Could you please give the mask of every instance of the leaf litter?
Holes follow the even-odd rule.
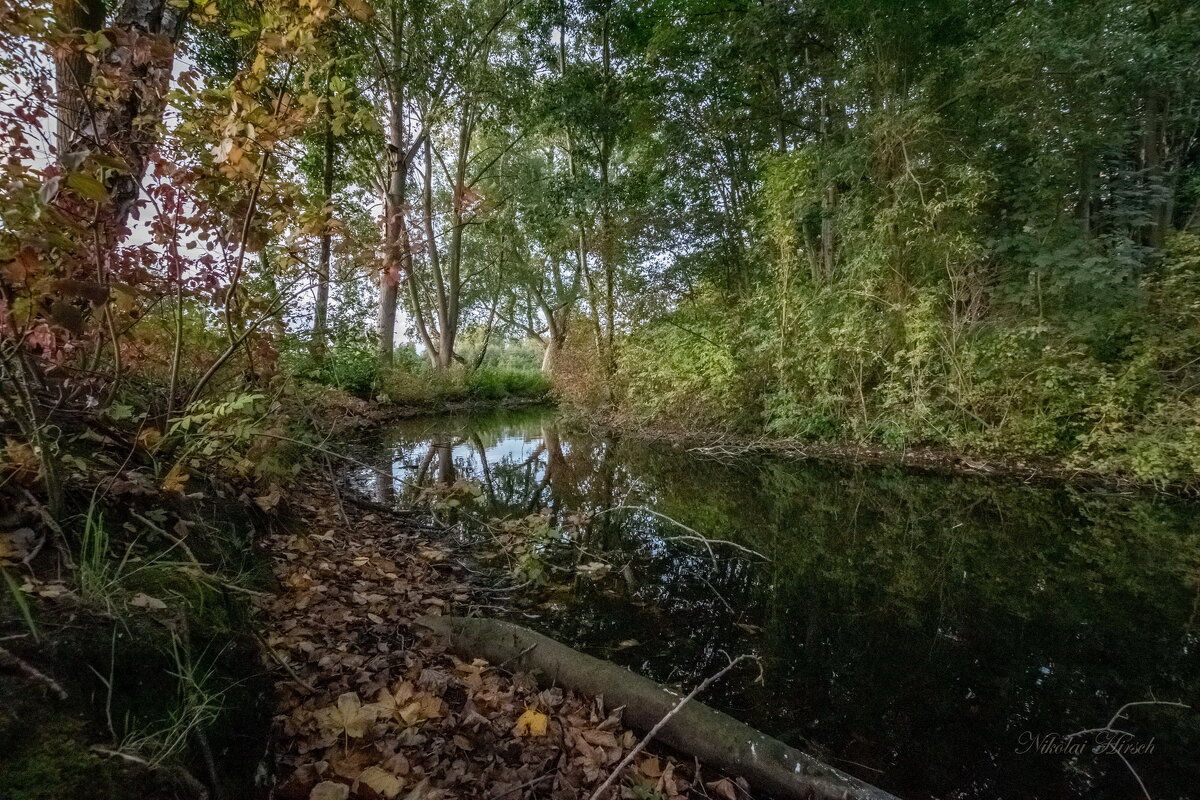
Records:
[[[607,709],[602,698],[585,697],[558,687],[540,689],[530,674],[510,672],[479,659],[468,662],[453,656],[436,636],[410,623],[422,614],[470,614],[473,589],[466,569],[448,556],[454,546],[438,535],[437,526],[405,514],[368,513],[349,502],[342,507],[327,483],[315,478],[300,484],[284,506],[307,525],[302,531],[277,528],[262,542],[278,580],[278,591],[259,600],[266,619],[264,663],[276,673],[277,782],[271,796],[284,800],[444,800],[455,798],[588,798],[639,739],[622,724],[621,709]],[[705,784],[698,767],[662,753],[645,753],[611,793],[612,797],[670,800],[730,796],[735,783],[724,778]],[[750,797],[743,782],[738,780],[739,797]]]

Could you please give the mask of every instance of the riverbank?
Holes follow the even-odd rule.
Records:
[[[1093,727],[1112,716],[1117,698],[1184,700],[1194,693],[1196,657],[1186,642],[1194,617],[1197,503],[1147,492],[1101,491],[1066,483],[926,474],[922,471],[770,457],[718,458],[657,442],[585,428],[549,411],[418,418],[363,437],[345,451],[396,480],[396,499],[420,498],[439,518],[470,532],[471,552],[502,586],[475,602],[515,608],[508,620],[668,685],[692,687],[727,663],[724,655],[757,654],[762,660],[762,684],[752,674],[732,675],[704,695],[713,707],[902,797],[974,797],[982,784],[988,796],[1124,797],[1129,777],[1120,761],[1100,757],[1075,763],[1018,752],[1015,730],[1067,731]],[[1138,765],[1155,795],[1185,792],[1195,762],[1193,716],[1154,709],[1132,722],[1139,736],[1155,735],[1159,751]],[[386,484],[362,467],[349,470],[353,487],[382,502]],[[488,608],[483,616],[505,617],[503,609]]]
[[[1148,480],[1127,472],[1106,470],[1061,459],[990,453],[982,454],[932,446],[925,446],[899,449],[859,442],[822,441],[731,432],[717,429],[688,429],[635,422],[624,416],[587,413],[573,407],[569,412],[578,423],[598,430],[664,444],[715,458],[729,458],[759,454],[768,454],[790,459],[904,468],[935,474],[998,478],[1026,482],[1057,482],[1122,491],[1145,491],[1183,497],[1200,496],[1200,476],[1174,480]]]
[[[412,623],[422,615],[489,613],[504,594],[472,582],[465,554],[450,528],[420,512],[385,509],[339,490],[327,479],[314,476],[303,481],[292,495],[291,506],[305,524],[281,527],[262,541],[263,553],[272,561],[279,592],[262,600],[266,654],[275,663],[279,774],[274,796],[283,800],[366,798],[536,797],[587,798],[639,739],[621,723],[621,710],[606,708],[601,700],[554,688],[539,690],[529,675],[477,660],[468,663],[451,656],[442,641]],[[628,771],[635,796],[678,798],[685,795],[735,797],[734,783],[651,749]]]

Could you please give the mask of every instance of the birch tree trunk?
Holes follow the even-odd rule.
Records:
[[[311,359],[319,364],[326,356],[328,333],[328,311],[330,288],[330,270],[332,235],[327,226],[320,238],[320,250],[317,271],[317,289],[314,312],[314,320],[310,350]],[[323,198],[327,206],[331,203],[332,197],[335,145],[331,121],[327,119],[325,123],[323,161]]]

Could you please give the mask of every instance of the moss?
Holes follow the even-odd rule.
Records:
[[[90,743],[94,738],[86,723],[74,715],[75,705],[55,703],[45,698],[40,689],[14,676],[0,676],[0,796],[7,800],[125,800],[139,800],[156,796],[158,790],[144,770],[136,765],[101,755],[93,751]]]

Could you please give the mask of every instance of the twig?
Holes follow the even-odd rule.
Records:
[[[689,535],[674,536],[668,538],[700,541],[706,547],[712,560],[717,561],[712,547],[713,543],[727,545],[743,552],[753,555],[766,561],[771,561],[766,556],[754,550],[729,540],[708,538],[689,526],[667,515],[645,506],[621,504],[597,511],[590,515],[593,518],[602,514],[618,510],[634,510],[644,512],[671,523],[683,530],[687,531]]]
[[[744,654],[730,660],[727,665],[715,674],[707,678],[694,688],[688,695],[683,698],[657,723],[650,730],[633,748],[609,775],[603,783],[592,793],[589,800],[599,800],[604,792],[609,788],[622,772],[649,743],[658,732],[690,701],[727,673],[743,660],[758,660],[755,656]]]
[[[511,788],[492,797],[491,800],[498,800],[513,793],[532,786],[555,774],[551,771],[517,786]]]
[[[1129,732],[1113,727],[1120,719],[1129,719],[1125,714],[1126,710],[1134,706],[1155,705],[1163,705],[1187,709],[1191,707],[1181,702],[1167,701],[1151,700],[1145,701],[1134,701],[1121,706],[1104,727],[1085,729],[1065,735],[1064,739],[1068,740],[1081,736],[1098,733],[1111,733],[1126,736],[1133,736]],[[1146,800],[1152,800],[1151,795],[1141,777],[1120,749],[1114,748],[1110,750],[1119,757],[1136,780]]]
[[[353,527],[348,516],[342,499],[342,495],[330,462],[328,457],[325,457],[325,464],[329,477],[331,488],[335,497],[340,515],[345,525],[348,529]]]
[[[260,644],[289,675],[292,679],[295,682],[310,693],[316,693],[316,688],[299,677],[294,668],[281,657],[275,649],[271,647],[261,635],[255,633],[255,637]]]
[[[497,665],[497,668],[503,668],[505,665],[514,661],[518,661],[531,651],[536,648],[537,644],[536,642],[530,645],[521,652]]]
[[[149,527],[156,532],[168,539],[174,545],[180,547],[192,563],[203,572],[203,564],[197,558],[186,542],[180,537],[168,531],[143,515],[130,511],[131,516]]]
[[[391,473],[372,466],[349,456],[306,442],[290,437],[263,431],[256,431],[252,435],[270,438],[294,444],[347,462],[368,470],[396,482],[415,488],[421,487],[396,477]]]
[[[17,670],[30,678],[43,684],[48,688],[61,700],[67,700],[69,695],[61,685],[55,680],[31,665],[5,648],[0,647],[0,667],[5,667]]]

